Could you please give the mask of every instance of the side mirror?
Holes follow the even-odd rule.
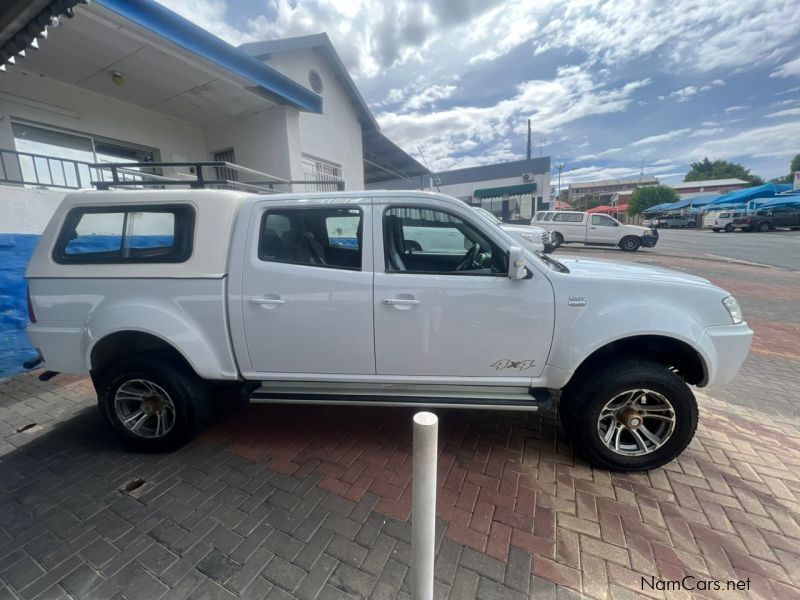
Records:
[[[508,274],[509,279],[514,280],[523,279],[527,277],[527,269],[526,269],[523,257],[523,248],[516,246],[509,247],[508,256],[509,269]]]

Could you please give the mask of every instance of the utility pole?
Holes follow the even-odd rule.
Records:
[[[527,121],[527,150],[526,157],[529,161],[531,158],[532,151],[531,144],[531,120],[530,117]]]
[[[556,207],[557,207],[561,197],[561,176],[564,165],[563,163],[559,163],[557,166],[558,170],[558,194],[556,203]]]

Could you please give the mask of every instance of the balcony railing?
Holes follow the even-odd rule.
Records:
[[[303,180],[288,180],[239,165],[223,161],[145,162],[95,163],[32,153],[0,149],[0,183],[59,189],[84,189],[93,187],[99,190],[142,188],[164,189],[176,187],[227,189],[256,193],[275,193],[295,191],[344,191],[344,181],[326,178]]]

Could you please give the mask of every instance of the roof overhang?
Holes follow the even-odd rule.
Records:
[[[536,191],[536,183],[534,182],[529,183],[481,189],[476,189],[473,194],[475,198],[493,198],[497,197],[530,194]]]
[[[362,130],[362,142],[364,166],[364,179],[365,185],[379,183],[392,180],[403,180],[410,181],[415,178],[430,174],[430,171],[379,131],[375,129]]]

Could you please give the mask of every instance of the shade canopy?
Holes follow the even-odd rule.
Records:
[[[606,205],[602,205],[594,207],[586,211],[588,213],[614,213],[625,212],[628,208],[628,204],[621,204],[616,206]]]
[[[770,198],[782,192],[788,191],[792,188],[790,184],[777,184],[770,182],[763,185],[734,191],[723,195],[711,202],[712,205],[725,204],[743,204],[761,198]]]

